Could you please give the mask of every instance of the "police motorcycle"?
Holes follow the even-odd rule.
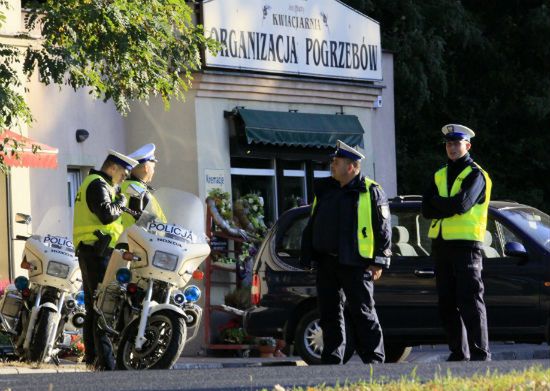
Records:
[[[9,285],[0,299],[0,328],[10,336],[16,355],[23,360],[33,362],[47,362],[51,360],[58,364],[57,355],[60,348],[66,347],[68,334],[78,334],[84,323],[85,315],[83,304],[83,293],[80,289],[82,282],[79,266],[71,240],[65,235],[54,235],[47,232],[60,232],[60,228],[70,220],[66,210],[59,208],[52,208],[47,214],[36,233],[29,236],[17,235],[15,240],[25,240],[21,268],[28,270],[28,277],[18,275],[13,284]],[[17,213],[15,222],[30,225],[31,216]]]
[[[99,315],[99,326],[110,335],[116,357],[116,368],[125,370],[170,369],[180,356],[187,341],[196,337],[202,316],[202,308],[196,304],[202,293],[197,286],[189,283],[193,279],[202,279],[203,273],[197,269],[211,252],[205,233],[205,223],[203,206],[199,198],[192,194],[175,189],[161,188],[155,191],[155,196],[169,222],[161,222],[155,213],[153,203],[149,202],[136,223],[125,231],[119,240],[112,254],[103,280],[96,291],[94,307]],[[131,184],[132,198],[130,202],[143,195],[143,190]]]

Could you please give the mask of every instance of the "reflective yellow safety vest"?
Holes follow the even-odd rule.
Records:
[[[362,178],[368,191],[360,193],[359,198],[357,214],[357,230],[358,248],[360,256],[364,258],[373,258],[374,250],[374,239],[372,221],[372,214],[370,188],[373,185],[379,185],[374,181],[367,178]],[[311,215],[313,214],[317,203],[317,198],[315,197],[313,202]]]
[[[160,205],[154,196],[148,191],[147,186],[143,183],[139,181],[131,180],[127,180],[122,183],[121,188],[122,193],[126,196],[127,200],[127,207],[130,201],[130,197],[127,192],[128,188],[131,184],[137,185],[145,190],[149,192],[149,201],[151,205],[152,210],[162,223],[167,223],[167,220],[164,214]],[[122,213],[122,224],[125,229],[134,224],[135,224],[136,220],[133,216],[127,213]]]
[[[441,231],[441,237],[445,240],[459,240],[484,241],[487,223],[488,211],[492,186],[492,182],[487,173],[477,163],[476,165],[481,171],[485,179],[486,184],[485,195],[485,200],[483,204],[476,204],[469,210],[463,214],[457,214],[449,218],[437,219],[432,220],[428,235],[431,238],[437,238]],[[435,173],[435,181],[440,197],[452,197],[459,193],[463,181],[473,170],[471,166],[467,166],[457,177],[452,186],[450,195],[448,194],[447,177],[447,167],[442,168]]]
[[[99,179],[108,185],[111,193],[111,201],[115,200],[115,188],[108,183],[103,177],[97,174],[90,174],[84,180],[77,193],[74,208],[73,235],[73,243],[75,248],[81,243],[90,245],[96,242],[98,238],[94,233],[97,229],[103,233],[111,236],[109,247],[114,247],[119,237],[123,231],[123,227],[120,218],[106,225],[102,223],[99,219],[88,207],[86,200],[86,194],[89,184],[94,180]]]

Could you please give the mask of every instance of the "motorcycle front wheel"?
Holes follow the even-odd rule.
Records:
[[[117,353],[116,368],[122,370],[166,369],[170,369],[175,363],[180,356],[185,344],[187,332],[185,322],[182,316],[172,311],[160,311],[151,315],[148,321],[145,332],[146,341],[140,350],[135,349],[135,341],[137,334],[139,323],[139,318],[133,321],[122,333],[118,346]]]
[[[52,309],[46,308],[41,308],[37,321],[35,325],[35,330],[32,335],[32,340],[29,349],[29,361],[42,363],[47,358],[48,346],[49,341],[53,338],[53,334],[55,326],[55,313]]]

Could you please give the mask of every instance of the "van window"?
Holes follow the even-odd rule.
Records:
[[[293,221],[285,230],[282,234],[277,235],[276,250],[279,259],[289,265],[295,267],[299,267],[299,260],[301,249],[301,242],[303,230],[307,224],[309,216],[305,215]]]
[[[431,239],[428,238],[428,232],[431,221],[425,218],[419,213],[407,211],[393,211],[391,216],[392,232],[392,252],[394,256],[426,256],[430,254],[431,250]]]

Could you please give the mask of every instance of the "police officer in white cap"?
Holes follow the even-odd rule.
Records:
[[[155,172],[155,168],[158,161],[155,156],[156,145],[151,142],[139,148],[128,156],[138,161],[138,163],[132,170],[129,178],[122,183],[121,188],[122,192],[128,199],[128,206],[136,213],[133,215],[125,212],[122,216],[122,223],[125,229],[134,224],[137,217],[150,202],[150,207],[160,221],[167,222],[161,207],[151,192],[155,191],[150,185]],[[128,189],[131,184],[140,187],[146,191],[142,203],[138,205],[128,196]]]
[[[484,288],[481,276],[482,266],[482,258],[481,247],[485,237],[492,182],[487,173],[470,157],[471,139],[476,134],[466,126],[455,124],[449,124],[442,127],[448,160],[446,165],[436,172],[426,193],[423,198],[422,208],[424,217],[433,219],[429,231],[429,236],[432,240],[432,254],[435,260],[436,282],[439,300],[439,310],[443,325],[447,334],[450,351],[448,361],[488,361],[491,357],[489,346],[486,309],[483,296]]]
[[[331,161],[331,177],[319,179],[314,182],[314,199],[311,216],[303,234],[301,263],[304,268],[316,267],[317,271],[316,283],[321,327],[323,331],[323,348],[321,359],[322,364],[343,364],[349,357],[345,353],[346,342],[345,323],[343,309],[346,301],[350,311],[352,326],[356,340],[356,350],[364,363],[381,363],[385,358],[382,330],[374,307],[373,290],[373,281],[379,279],[383,269],[389,268],[391,252],[391,221],[387,198],[381,187],[374,181],[360,175],[361,161],[364,157],[360,152],[339,140]]]
[[[74,209],[73,240],[76,249],[83,280],[83,288],[85,296],[86,319],[83,328],[85,351],[85,363],[89,366],[93,366],[98,370],[114,370],[115,364],[111,345],[108,336],[97,327],[97,316],[93,308],[93,296],[98,284],[103,278],[111,253],[123,229],[120,217],[127,200],[121,193],[117,194],[115,186],[119,185],[126,177],[131,169],[136,165],[137,161],[116,151],[111,150],[99,171],[92,169],[89,174],[84,180],[77,193]]]

